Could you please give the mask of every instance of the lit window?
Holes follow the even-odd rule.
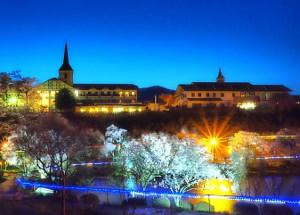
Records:
[[[129,108],[128,111],[131,112],[136,112],[137,111],[136,108]]]
[[[250,102],[245,102],[237,104],[237,106],[241,109],[248,110],[252,110],[256,108],[256,104],[257,103],[253,102],[248,101]]]
[[[75,90],[74,93],[77,98],[79,95],[79,91],[77,90]]]
[[[131,94],[134,96],[135,94],[134,90]]]
[[[101,111],[107,113],[108,112],[108,108],[107,107],[103,107],[102,106]]]
[[[117,113],[124,112],[124,108],[122,107],[114,107],[113,109],[113,113]]]

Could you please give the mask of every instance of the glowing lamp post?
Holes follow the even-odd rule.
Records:
[[[219,141],[218,138],[214,137],[211,137],[209,140],[209,144],[212,150],[213,154],[213,161],[215,161],[215,148],[218,144]]]

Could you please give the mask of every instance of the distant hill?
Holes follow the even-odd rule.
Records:
[[[138,97],[138,101],[143,102],[149,102],[154,101],[154,99],[155,95],[160,96],[158,95],[165,94],[175,93],[175,91],[170,89],[159,86],[152,86],[150,87],[144,88],[140,88],[139,90]]]

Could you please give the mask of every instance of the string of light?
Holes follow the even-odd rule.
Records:
[[[213,195],[205,194],[201,195],[192,193],[174,193],[166,190],[162,191],[158,190],[134,190],[130,189],[112,188],[95,187],[75,186],[66,186],[60,185],[35,182],[18,178],[17,183],[24,188],[44,188],[52,190],[66,190],[84,192],[98,192],[102,193],[123,194],[127,194],[131,196],[154,197],[164,197],[173,198],[177,197],[184,198],[202,198],[217,199],[232,200],[242,202],[246,202],[262,204],[266,203],[271,204],[284,204],[300,206],[300,199],[296,199],[268,197],[238,196],[240,195]]]
[[[114,163],[112,162],[83,162],[81,163],[76,163],[71,165],[74,166],[98,166],[96,165],[102,166],[107,165],[111,165]]]
[[[300,159],[300,155],[294,155],[292,156],[275,156],[261,157],[257,157],[256,160],[269,160],[284,159]]]

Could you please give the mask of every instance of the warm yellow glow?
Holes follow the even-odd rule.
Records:
[[[108,113],[109,111],[107,107],[102,107],[101,110],[103,112]]]
[[[126,113],[124,112],[130,113],[141,112],[143,111],[142,107],[136,106],[99,106],[86,106],[84,107],[76,107],[75,111],[78,112],[84,113],[84,112],[92,114],[99,113],[106,113]]]
[[[79,90],[75,90],[74,93],[76,98],[77,97],[79,96]]]
[[[117,113],[124,112],[124,108],[122,107],[114,107],[113,109],[113,113]]]
[[[128,112],[136,112],[138,110],[135,108],[130,108],[129,107]]]
[[[4,142],[2,145],[2,150],[7,150],[8,146],[9,146],[8,142]]]
[[[135,94],[134,90],[132,93],[133,97]]]
[[[252,110],[256,108],[256,103],[254,102],[244,102],[242,103],[238,103],[237,106],[241,109],[248,110]]]
[[[232,182],[228,180],[224,179],[209,179],[201,183],[194,189],[196,194],[215,195],[233,195],[232,186]],[[202,198],[198,199],[190,199],[191,203],[195,205],[201,202],[204,202],[211,205],[211,211],[218,212],[227,212],[231,213],[234,202],[231,200],[209,198],[211,199],[205,198]]]
[[[50,91],[40,91],[39,96],[40,94],[41,99],[40,102],[41,106],[49,108],[50,104],[50,101],[49,97]]]
[[[89,108],[89,112],[92,113],[94,113],[98,111],[94,108]]]
[[[12,97],[8,98],[8,105],[11,106],[16,106],[18,102],[18,98],[15,96],[10,96]]]
[[[218,137],[212,136],[211,137],[203,138],[202,138],[201,142],[204,143],[204,144],[211,153],[213,153],[213,151],[217,149],[221,141]]]
[[[218,143],[219,141],[217,137],[212,137],[209,139],[209,143],[210,145],[215,147]]]

